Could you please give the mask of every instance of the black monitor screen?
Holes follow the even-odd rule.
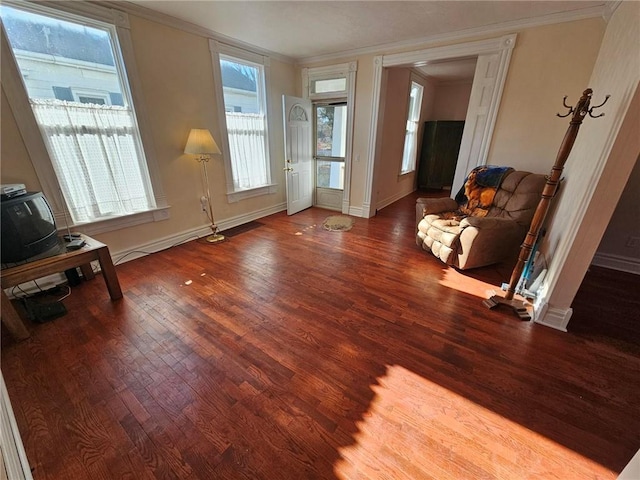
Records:
[[[57,232],[53,215],[48,203],[42,193],[36,192],[22,195],[2,201],[1,222],[2,232],[2,263],[16,262],[41,253],[56,243]]]

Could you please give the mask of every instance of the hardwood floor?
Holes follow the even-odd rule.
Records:
[[[331,212],[313,208],[288,218],[283,212],[258,221],[217,245],[193,242],[117,266],[125,299],[111,303],[100,278],[79,285],[65,302],[68,314],[46,324],[29,324],[32,338],[18,344],[3,333],[2,370],[35,479],[314,479],[615,478],[640,446],[640,356],[606,335],[591,336],[585,320],[593,310],[577,311],[572,322],[584,322],[581,329],[564,333],[517,319],[510,311],[486,310],[481,301],[488,290],[509,279],[510,265],[500,265],[465,274],[449,269],[413,243],[415,194],[387,207],[371,220],[357,218],[350,232],[327,232],[320,225]],[[598,299],[608,318],[616,318],[617,293]],[[637,317],[637,309],[623,313]]]
[[[640,276],[628,273],[592,266],[587,273],[583,282],[576,296],[573,315],[569,327],[570,331],[579,335],[584,338],[616,345],[619,348],[640,357],[640,295]]]

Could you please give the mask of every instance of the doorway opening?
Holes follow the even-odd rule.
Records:
[[[345,214],[352,214],[350,200],[353,126],[355,98],[355,84],[357,68],[357,61],[349,63],[302,69],[302,89],[304,98],[312,101],[313,131],[313,149],[315,182],[313,192],[313,206],[339,211]]]
[[[340,102],[318,102],[313,104],[314,120],[314,147],[315,173],[315,198],[314,205],[319,207],[338,211],[342,211],[347,145],[347,136],[348,114],[346,101]]]
[[[422,189],[451,191],[459,155],[477,62],[477,56],[461,59],[437,61],[416,69],[426,78],[425,100],[426,106],[424,113],[418,170],[417,187]]]
[[[477,59],[463,133],[452,185],[452,191],[457,191],[463,183],[467,173],[476,166],[486,164],[489,147],[505,82],[512,50],[515,45],[516,34],[496,38],[416,51],[374,57],[373,100],[373,109],[371,117],[364,202],[361,216],[370,217],[375,215],[379,203],[376,179],[380,175],[378,171],[383,164],[382,152],[385,106],[386,73],[390,67],[420,68],[438,62],[471,58]]]

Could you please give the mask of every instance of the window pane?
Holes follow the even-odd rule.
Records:
[[[319,160],[316,162],[317,170],[316,183],[317,187],[339,189],[344,189],[344,173],[345,163],[340,161],[333,161]]]
[[[267,150],[266,119],[265,115],[266,107],[263,94],[264,76],[262,67],[221,55],[220,62],[227,129],[229,143],[234,190],[244,190],[264,186],[270,183],[270,171]]]
[[[420,113],[422,101],[423,86],[412,81],[409,101],[408,114],[402,164],[401,169],[401,173],[407,173],[415,170],[417,151],[417,137],[418,123],[420,119]]]
[[[223,59],[220,60],[224,97],[225,111],[249,113],[262,113],[261,106],[261,99],[259,98],[258,83],[259,71],[256,67],[241,63]]]
[[[114,57],[112,32],[108,27],[73,22],[43,13],[33,13],[3,6],[0,10],[8,38],[24,81],[29,99],[74,223],[82,223],[149,210],[155,206],[146,163],[128,93],[122,86],[122,77]]]
[[[347,109],[346,105],[332,105],[328,106],[316,106],[316,156],[321,157],[335,157],[344,158],[346,154],[346,145]]]
[[[106,103],[105,99],[103,98],[94,97],[86,96],[78,96],[79,101],[80,103],[91,104],[105,105]]]
[[[346,81],[346,77],[341,78],[321,80],[316,80],[312,82],[312,93],[318,94],[323,93],[342,92],[346,91],[347,84]]]
[[[92,92],[100,92],[96,96],[102,98],[105,91],[123,95],[114,60],[109,31],[3,6],[0,10],[4,26],[26,86],[28,95],[31,99],[52,99],[57,98],[55,90],[63,88],[72,94],[79,89],[83,95],[88,95]],[[73,98],[63,98],[68,101]]]

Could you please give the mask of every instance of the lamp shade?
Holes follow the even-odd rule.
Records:
[[[221,152],[208,129],[191,129],[184,151],[185,154],[203,155],[208,154],[220,154]]]

